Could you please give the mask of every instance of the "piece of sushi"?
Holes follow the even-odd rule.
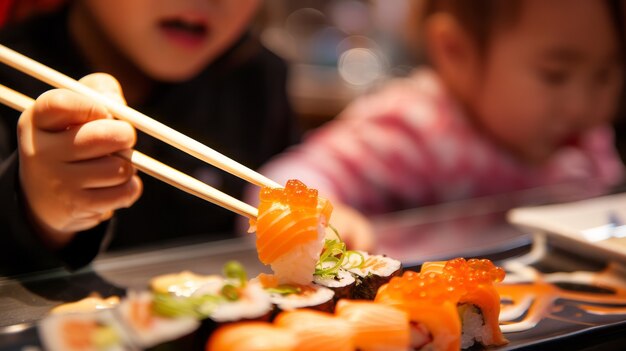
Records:
[[[284,189],[263,187],[260,192],[260,202],[258,208],[258,216],[256,221],[251,221],[251,231],[256,231],[256,244],[259,260],[266,265],[270,265],[275,275],[283,285],[291,283],[305,285],[310,284],[313,280],[313,275],[323,247],[326,231],[332,210],[332,206],[329,201],[318,196],[317,190],[308,188],[302,182],[295,180],[289,180]]]
[[[217,274],[209,275],[202,275],[189,271],[184,271],[177,273],[164,274],[155,277],[150,280],[150,287],[153,292],[162,294],[166,294],[181,297],[190,297],[201,287],[207,288],[212,286],[221,287],[223,284],[223,277]]]
[[[341,300],[336,304],[335,315],[340,319],[346,320],[353,331],[353,341],[356,348],[362,351],[402,351],[409,350],[409,347],[413,345],[410,340],[409,319],[408,314],[403,310],[387,305],[378,303],[368,300]]]
[[[356,277],[357,281],[356,285],[352,293],[352,298],[357,299],[363,299],[372,300],[375,298],[377,291],[382,285],[387,283],[391,278],[402,274],[402,267],[401,262],[392,258],[382,255],[371,255],[366,252],[358,251],[359,255],[350,255],[344,265],[345,269]]]
[[[271,301],[275,306],[274,316],[283,311],[289,311],[304,308],[327,312],[333,312],[335,303],[333,290],[319,285],[311,284],[306,285],[280,285],[273,287],[265,288],[270,294]]]
[[[457,289],[451,288],[450,282],[442,274],[432,273],[420,273],[406,270],[401,277],[395,277],[379,289],[375,299],[376,303],[387,304],[403,310],[408,314],[410,320],[412,345],[416,349],[429,349],[447,351],[459,350],[461,343],[461,324],[456,307],[460,295]]]
[[[356,279],[353,274],[343,269],[338,269],[336,273],[332,275],[318,275],[314,276],[314,283],[332,290],[334,293],[334,303],[341,299],[349,299],[353,298],[353,292],[356,286]],[[330,265],[333,263],[329,263],[326,265]]]
[[[268,322],[243,322],[223,326],[216,330],[206,343],[206,351],[297,351],[298,339],[296,333],[288,329],[278,327]]]
[[[121,299],[117,296],[112,296],[105,298],[98,296],[89,296],[78,301],[65,303],[54,307],[50,310],[50,314],[84,313],[93,312],[100,310],[113,308],[119,305]]]
[[[436,273],[444,275],[460,293],[457,305],[459,315],[461,319],[462,331],[461,348],[468,348],[477,342],[485,346],[499,346],[508,342],[502,333],[499,325],[500,299],[499,295],[494,284],[503,280],[505,273],[503,269],[494,265],[489,259],[471,259],[457,258],[449,261],[427,262],[422,265],[421,272],[426,273]]]
[[[165,317],[156,313],[154,309],[154,303],[153,294],[147,291],[140,292],[134,291],[129,291],[127,296],[120,304],[119,308],[115,310],[116,315],[121,321],[130,336],[132,343],[142,349],[148,349],[160,345],[168,344],[180,348],[187,343],[186,337],[191,335],[200,327],[200,322],[192,316],[187,316]],[[176,343],[181,340],[182,342]]]
[[[274,311],[274,306],[269,295],[259,282],[248,281],[244,268],[237,262],[231,261],[224,264],[223,275],[202,276],[185,272],[181,276],[169,275],[154,280],[151,287],[160,289],[155,294],[154,299],[155,303],[154,307],[156,312],[162,315],[170,317],[191,316],[202,322],[193,337],[193,349],[204,346],[208,337],[218,328],[225,324],[247,321],[269,321]]]
[[[89,312],[75,313],[58,313],[46,316],[38,324],[38,335],[46,351],[123,351],[136,350],[124,328],[115,317],[110,309]]]
[[[223,323],[250,320],[269,320],[273,307],[269,294],[258,281],[248,281],[244,268],[236,260],[225,263],[223,270],[224,275],[211,275],[207,276],[199,275],[186,271],[179,274],[170,274],[157,277],[151,281],[151,286],[156,295],[156,309],[165,315],[192,315],[199,319],[204,319],[208,318],[217,323]]]
[[[274,325],[294,331],[298,338],[298,343],[296,349],[300,351],[316,351],[323,350],[346,351],[351,351],[355,350],[353,342],[353,330],[348,321],[335,317],[334,314],[307,309],[299,309],[301,310],[288,311],[280,313],[274,321]]]

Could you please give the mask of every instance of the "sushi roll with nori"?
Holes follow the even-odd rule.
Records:
[[[334,314],[307,309],[296,310],[282,312],[274,319],[274,325],[294,331],[298,337],[298,343],[296,349],[300,351],[316,351],[323,350],[346,351],[351,351],[355,350],[353,342],[353,331],[349,322],[340,318],[336,318]]]
[[[345,320],[349,325],[353,332],[353,341],[357,349],[361,351],[377,351],[381,350],[392,351],[404,351],[409,350],[409,346],[412,346],[409,329],[409,318],[406,312],[388,305],[376,303],[369,300],[344,300],[339,301],[336,306],[335,313],[338,319]]]
[[[313,284],[307,285],[285,285],[272,288],[266,289],[270,294],[271,301],[275,306],[275,314],[284,311],[289,311],[304,308],[327,312],[332,312],[334,309],[334,293],[331,289],[321,286]]]
[[[422,265],[421,272],[442,274],[448,281],[453,282],[453,288],[458,290],[460,294],[457,304],[458,315],[460,316],[462,328],[461,347],[466,348],[470,347],[476,343],[480,343],[484,346],[498,346],[508,343],[501,331],[499,323],[500,303],[500,297],[494,284],[503,280],[505,273],[503,269],[494,265],[489,259],[471,259],[457,258],[449,261],[427,262]]]
[[[336,273],[332,275],[314,275],[314,284],[322,286],[331,289],[334,293],[334,299],[335,303],[341,299],[350,299],[353,295],[353,291],[356,286],[356,278],[349,272],[343,269],[338,269]]]
[[[211,335],[206,344],[206,351],[297,351],[298,339],[296,333],[288,329],[278,327],[268,322],[243,322],[222,326]]]
[[[375,302],[392,306],[405,311],[408,315],[410,320],[411,340],[415,349],[451,351],[459,350],[461,343],[461,324],[456,308],[456,304],[460,295],[458,290],[453,288],[447,278],[441,274],[407,271],[400,277],[394,277],[378,291]],[[415,345],[415,340],[419,340],[422,346]]]
[[[190,315],[200,319],[210,319],[217,323],[235,322],[246,320],[265,320],[269,318],[273,308],[270,296],[257,281],[248,281],[244,268],[237,262],[231,261],[224,265],[224,276],[214,275],[206,276],[198,275],[188,272],[183,272],[179,275],[173,274],[157,277],[152,281],[151,285],[155,293],[156,309],[164,315]]]
[[[45,349],[49,351],[121,351],[136,350],[130,340],[128,335],[115,317],[110,309],[91,312],[75,313],[58,313],[47,316],[39,322],[38,327],[39,337]]]
[[[361,255],[349,255],[347,261],[344,265],[345,269],[355,276],[357,282],[352,294],[352,298],[357,299],[362,299],[371,300],[375,298],[378,289],[384,284],[388,282],[391,278],[402,274],[402,266],[400,261],[391,258],[383,255],[371,255],[365,252],[359,252]]]
[[[119,308],[115,311],[130,336],[133,343],[142,349],[147,349],[158,345],[162,345],[168,343],[171,345],[185,345],[185,338],[195,332],[201,324],[194,316],[185,316],[167,317],[159,314],[155,311],[153,294],[147,291],[143,292],[129,291],[128,295],[120,304]],[[183,340],[183,342],[176,344],[178,340]]]

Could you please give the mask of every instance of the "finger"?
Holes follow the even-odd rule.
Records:
[[[31,113],[32,124],[37,128],[45,131],[56,132],[65,130],[72,126],[79,125],[98,119],[113,118],[104,106],[95,102],[89,98],[68,90],[62,89],[53,89],[44,93],[36,100]]]
[[[75,204],[76,204],[72,217],[77,219],[90,218],[97,215],[101,217],[111,210],[130,207],[139,197],[142,191],[142,182],[138,176],[134,175],[125,183],[112,187],[89,189],[85,189],[78,194]]]
[[[50,159],[63,162],[74,162],[103,157],[115,152],[132,148],[135,144],[136,138],[136,133],[134,128],[128,122],[110,119],[101,119],[92,121],[78,127],[72,128],[62,132],[51,133],[43,131],[39,131],[33,138],[33,149],[38,153],[42,155],[49,155]]]
[[[99,92],[108,97],[124,104],[126,104],[125,98],[124,98],[121,86],[117,80],[112,76],[108,74],[104,73],[94,73],[81,78],[79,82]]]
[[[136,172],[133,166],[127,161],[119,157],[113,156],[107,156],[86,161],[65,164],[63,171],[66,176],[65,179],[70,179],[73,186],[80,189],[105,188],[117,186],[126,183]]]

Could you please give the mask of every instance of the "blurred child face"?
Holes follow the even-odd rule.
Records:
[[[82,0],[86,10],[104,36],[108,38],[115,47],[145,73],[153,78],[168,81],[179,81],[187,79],[198,73],[209,63],[227,49],[243,33],[261,0]]]
[[[517,22],[495,34],[489,45],[479,74],[480,78],[475,90],[468,103],[476,116],[478,124],[497,141],[525,160],[534,163],[544,161],[558,148],[575,140],[581,132],[610,120],[616,107],[622,78],[617,38],[608,10],[603,1],[589,0],[526,0],[520,3],[522,9]]]

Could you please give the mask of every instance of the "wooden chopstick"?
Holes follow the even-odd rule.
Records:
[[[89,97],[105,106],[114,117],[127,121],[140,130],[177,148],[186,153],[258,186],[281,187],[279,184],[223,155],[203,144],[151,118],[90,88],[71,78],[55,70],[25,56],[5,46],[0,45],[0,61],[35,78],[47,83],[55,87],[68,89]]]
[[[113,154],[129,161],[139,170],[186,192],[225,208],[238,214],[254,219],[258,214],[258,210],[252,206],[228,195],[192,177],[162,163],[136,150],[127,150]],[[0,103],[4,104],[19,111],[23,111],[34,104],[34,100],[29,97],[0,84]]]

